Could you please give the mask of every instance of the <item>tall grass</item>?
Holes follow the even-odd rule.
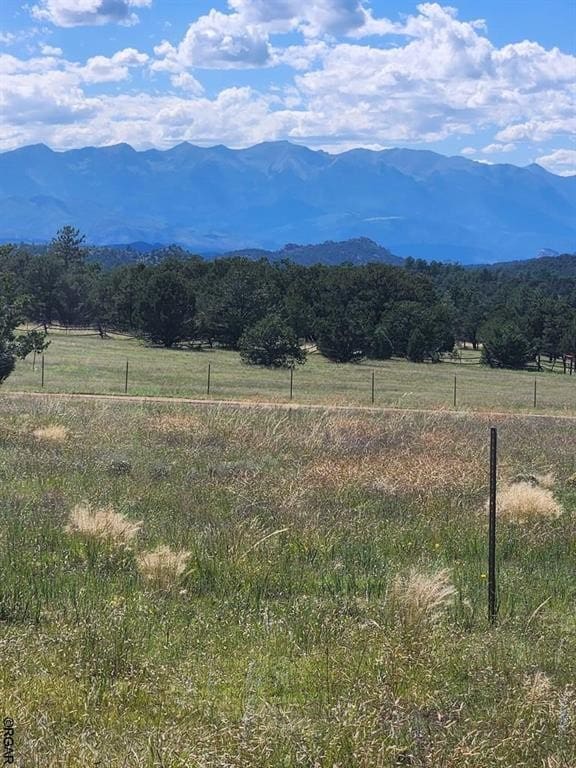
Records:
[[[56,405],[32,397],[23,401],[0,400],[0,614],[3,661],[0,673],[2,711],[16,722],[16,750],[22,765],[76,768],[92,765],[290,768],[298,766],[418,766],[456,768],[573,766],[576,743],[574,580],[575,502],[572,436],[555,422],[516,417],[499,419],[503,491],[507,478],[555,473],[554,498],[563,515],[529,517],[521,526],[502,518],[499,527],[499,619],[494,629],[486,621],[486,520],[482,510],[487,491],[487,419],[446,415],[349,415],[230,411],[158,405],[69,403]],[[65,429],[66,439],[38,439],[38,429]],[[109,471],[120,459],[131,471]]]

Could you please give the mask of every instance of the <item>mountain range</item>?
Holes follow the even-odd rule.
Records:
[[[197,252],[214,253],[259,249],[276,251],[288,242],[306,243],[363,238],[374,240],[396,256],[481,263],[531,258],[544,248],[565,253],[576,249],[576,176],[559,177],[534,164],[526,167],[480,163],[461,157],[447,157],[430,151],[399,149],[376,151],[357,149],[336,155],[285,142],[270,142],[239,150],[218,146],[204,148],[184,143],[167,150],[136,151],[127,144],[56,152],[41,143],[0,154],[0,241],[43,242],[51,239],[59,227],[69,223],[81,230],[93,244],[144,242],[177,243]]]

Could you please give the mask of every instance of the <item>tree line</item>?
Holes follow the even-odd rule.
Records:
[[[96,327],[103,336],[109,331],[125,331],[166,347],[189,344],[217,346],[238,350],[246,363],[284,367],[304,362],[306,345],[315,345],[322,355],[336,362],[403,357],[416,362],[433,361],[454,350],[456,340],[470,343],[489,365],[521,368],[545,353],[552,359],[576,351],[576,277],[558,278],[553,269],[519,274],[512,268],[471,268],[407,259],[402,267],[377,263],[362,265],[302,266],[286,260],[273,263],[239,257],[209,261],[172,246],[147,257],[145,261],[105,266],[92,258],[81,233],[69,226],[62,228],[47,247],[0,245],[0,318],[4,317],[4,344],[9,358],[43,342],[38,336],[17,350],[14,333],[17,322],[26,320],[46,329],[53,324]]]

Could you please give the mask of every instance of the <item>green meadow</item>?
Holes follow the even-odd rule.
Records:
[[[457,407],[465,410],[529,412],[534,411],[534,381],[537,385],[537,411],[564,414],[576,414],[576,378],[563,374],[561,364],[541,372],[495,370],[473,363],[479,359],[479,352],[462,350],[462,363],[416,364],[403,360],[381,361],[365,361],[361,364],[334,364],[316,353],[310,354],[306,364],[295,369],[293,383],[293,401],[305,404],[367,406],[372,404],[372,371],[375,385],[375,405],[405,408],[453,409],[455,375],[457,390]],[[150,347],[135,339],[119,336],[102,339],[97,335],[50,332],[51,343],[45,355],[44,392],[124,394],[128,361],[128,394],[138,395],[278,402],[290,402],[290,371],[271,370],[243,365],[237,353],[220,349],[171,350]],[[37,392],[41,390],[41,363],[30,356],[19,364],[4,386],[5,391]],[[210,394],[207,386],[210,365]]]
[[[278,411],[176,403],[90,402],[10,395],[10,391],[38,387],[37,373],[26,360],[0,393],[0,615],[2,655],[0,694],[3,716],[14,719],[16,765],[43,768],[131,767],[161,768],[379,768],[410,765],[431,768],[574,768],[576,752],[576,613],[575,608],[576,485],[573,432],[567,421],[512,414],[491,418],[478,414]],[[56,337],[47,355],[47,391],[121,391],[124,359],[133,362],[131,392],[199,396],[207,360],[215,363],[215,396],[284,399],[286,375],[241,369],[233,354],[153,351],[129,341],[88,341]],[[382,402],[440,406],[455,368],[391,363],[377,367]],[[314,358],[298,374],[301,401],[365,402],[370,366],[336,367]],[[486,609],[488,436],[492,425],[499,427],[498,621],[489,627]],[[497,382],[501,407],[520,407],[524,390],[530,395],[531,376],[466,369],[462,381],[476,382],[474,406],[490,406],[491,383]],[[571,380],[542,374],[550,399],[560,411]]]

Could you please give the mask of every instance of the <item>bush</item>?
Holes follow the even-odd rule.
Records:
[[[7,352],[0,352],[0,383],[7,379],[14,369],[15,365],[15,356]]]
[[[423,362],[427,353],[427,344],[426,339],[423,334],[419,329],[415,329],[411,334],[408,342],[407,353],[407,358],[413,362]]]
[[[275,316],[268,316],[261,320],[244,332],[239,343],[241,360],[246,364],[280,368],[279,367],[289,368],[297,364],[303,364],[306,360],[306,352],[301,348],[294,331],[279,318]]]
[[[481,340],[483,344],[482,357],[483,361],[492,367],[504,367],[518,369],[524,368],[528,362],[534,358],[534,351],[526,337],[514,323],[501,323],[493,321],[484,326],[481,332]]]
[[[377,359],[390,359],[394,352],[392,343],[388,332],[388,328],[381,324],[375,328],[370,351],[371,357]]]

